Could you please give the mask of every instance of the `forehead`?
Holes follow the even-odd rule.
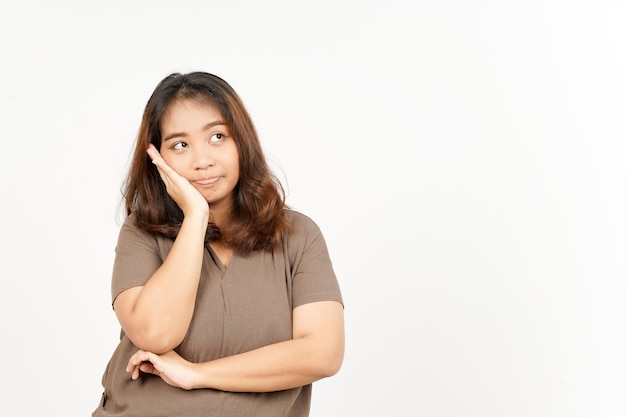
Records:
[[[224,118],[215,104],[205,99],[199,98],[183,98],[172,101],[167,107],[161,118],[161,128],[162,132],[173,130],[180,130],[182,131],[191,130],[202,127],[209,123],[220,121],[224,122]]]

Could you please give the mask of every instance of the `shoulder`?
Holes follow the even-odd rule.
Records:
[[[150,233],[140,228],[137,222],[136,215],[132,213],[126,216],[121,227],[120,232],[120,238],[123,237],[136,236],[134,237],[145,239],[150,239],[151,237]]]
[[[285,210],[285,214],[287,218],[292,224],[303,225],[312,224],[316,223],[308,216],[299,211],[292,209],[287,208],[283,210]]]
[[[138,225],[137,219],[134,213],[129,214],[131,215],[126,216],[120,230],[118,240],[118,245],[136,245],[149,246],[158,248],[165,247],[171,247],[173,242],[169,239],[154,233],[147,231]]]
[[[306,238],[306,236],[313,234],[321,234],[320,228],[314,220],[301,212],[291,209],[285,209],[285,215],[291,226],[290,240],[301,238]]]
[[[310,256],[318,256],[327,257],[327,249],[325,240],[321,230],[317,223],[308,216],[296,210],[287,209],[285,214],[291,225],[291,230],[286,241],[286,250],[291,261],[292,267],[298,264],[303,257],[307,259],[307,254]]]

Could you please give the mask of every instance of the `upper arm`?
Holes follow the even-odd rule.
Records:
[[[344,325],[344,309],[342,304],[336,301],[322,301],[305,304],[297,307],[293,310],[293,339],[305,338],[309,340],[320,363],[320,366],[325,369],[327,374],[331,375],[337,372],[341,366],[343,359],[345,342]]]
[[[294,226],[295,230],[290,238],[290,263],[292,276],[293,291],[292,300],[294,308],[306,304],[322,301],[335,301],[342,303],[341,291],[332,264],[327,245],[319,227],[310,219],[300,216]]]
[[[140,343],[140,334],[144,330],[144,323],[140,322],[133,313],[141,292],[148,281],[162,263],[162,256],[161,249],[155,237],[139,229],[131,219],[127,219],[120,231],[116,247],[112,274],[111,287],[112,305],[118,320],[124,332],[135,344]]]
[[[160,266],[163,262],[162,251],[155,237],[146,232],[139,229],[130,218],[125,222],[120,231],[117,242],[113,267],[111,285],[111,294],[114,305],[117,309],[117,300],[120,294],[130,289],[143,286]]]
[[[122,328],[127,335],[133,340],[133,336],[135,332],[135,326],[133,326],[132,313],[135,305],[143,286],[139,286],[122,291],[115,299],[113,305],[115,313]]]

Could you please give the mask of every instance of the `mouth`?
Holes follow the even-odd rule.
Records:
[[[214,184],[221,178],[219,177],[212,177],[210,178],[205,178],[194,181],[197,184],[201,186],[209,186]]]

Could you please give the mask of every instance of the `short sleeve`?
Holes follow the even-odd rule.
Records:
[[[112,302],[114,302],[116,297],[122,292],[128,289],[139,286],[143,286],[163,262],[162,253],[157,237],[138,228],[135,223],[132,214],[125,221],[120,230],[115,251],[115,256],[112,275],[111,288]]]
[[[325,240],[319,227],[309,218],[297,212],[292,212],[292,223],[294,230],[290,236],[289,247],[290,257],[293,261],[292,270],[293,300],[293,308],[309,303],[323,301],[336,301],[344,305],[339,285],[334,271]]]

